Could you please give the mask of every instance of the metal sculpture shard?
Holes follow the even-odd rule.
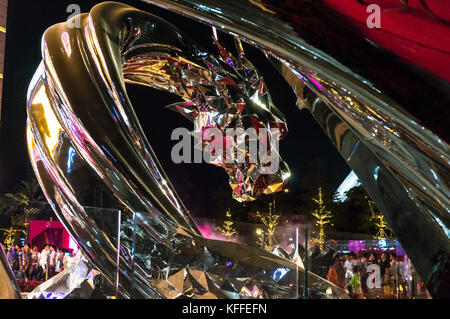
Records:
[[[90,12],[72,19],[80,19],[80,28],[72,27],[74,21],[55,25],[46,31],[42,40],[42,61],[29,87],[27,136],[29,153],[39,182],[58,217],[84,250],[85,254],[112,284],[116,278],[116,247],[115,216],[91,207],[98,207],[121,208],[119,293],[126,298],[243,298],[247,297],[294,298],[303,293],[302,274],[298,275],[301,284],[296,288],[292,283],[302,269],[289,261],[258,249],[203,238],[164,172],[140,126],[126,92],[125,82],[146,85],[180,95],[187,102],[171,107],[197,120],[196,125],[223,129],[229,126],[279,128],[281,136],[287,132],[283,116],[273,107],[262,78],[242,53],[235,59],[216,43],[219,50],[218,56],[203,52],[177,28],[158,17],[119,3],[108,2],[94,6]],[[235,197],[244,200],[251,200],[261,194],[279,190],[289,174],[287,166],[282,164],[272,176],[261,175],[259,171],[264,165],[258,162],[251,165],[236,163],[223,165],[229,174]],[[345,292],[311,273],[309,292],[318,298],[346,298]],[[273,276],[280,267],[288,273],[281,279]]]
[[[56,275],[41,284],[34,289],[27,295],[27,299],[88,299],[91,295],[93,291],[93,278],[95,275],[89,266],[86,260],[81,259],[77,261],[77,263],[71,265]]]
[[[2,246],[0,244],[0,299],[21,299],[20,289],[17,283],[10,265]]]

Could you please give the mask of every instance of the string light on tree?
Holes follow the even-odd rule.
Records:
[[[275,247],[275,232],[280,220],[281,215],[274,214],[273,209],[273,204],[269,204],[269,213],[263,214],[258,211],[257,216],[266,228],[264,239],[263,246],[266,251],[272,252]]]
[[[9,229],[2,229],[4,232],[5,239],[4,242],[5,247],[9,250],[10,250],[13,248],[14,242],[15,232],[19,230],[13,229],[12,227]]]
[[[227,219],[224,221],[223,225],[217,228],[223,235],[229,238],[238,236],[237,235],[237,230],[233,227],[235,223],[234,222],[232,219],[232,215],[230,211],[228,210],[225,215]]]
[[[324,205],[322,189],[323,188],[319,187],[318,192],[318,198],[312,198],[313,200],[318,206],[312,214],[316,220],[315,226],[319,228],[319,234],[311,240],[318,245],[322,251],[323,250],[326,237],[325,230],[325,226],[330,223],[333,216],[331,212],[326,210],[326,206]],[[333,226],[333,224],[330,225]]]
[[[374,221],[374,225],[377,229],[377,234],[373,237],[376,239],[383,239],[390,238],[390,236],[388,236],[387,231],[392,232],[384,216],[378,212],[379,213],[375,213],[375,205],[373,201],[371,200],[366,196],[371,214],[370,221]]]

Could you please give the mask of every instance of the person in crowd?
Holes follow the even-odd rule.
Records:
[[[360,261],[362,253],[363,252],[359,251],[358,252],[354,257],[352,254],[353,258],[353,266],[357,266],[360,270],[361,266],[361,261]]]
[[[31,263],[31,254],[30,249],[28,244],[25,244],[23,248],[22,246],[21,253],[21,266],[22,276],[26,282],[28,280],[30,267]]]
[[[394,274],[396,272],[397,268],[397,264],[396,255],[395,253],[391,253],[390,256],[390,266],[391,270],[394,270]]]
[[[384,252],[383,252],[378,262],[380,268],[382,280],[386,281],[387,280],[389,275],[390,261],[388,258],[386,253]]]
[[[368,259],[368,262],[371,264],[376,263],[376,259],[377,260],[374,253],[371,253]]]
[[[362,297],[361,287],[359,271],[358,266],[354,266],[352,269],[352,277],[348,284],[347,282],[347,288],[352,288],[348,290],[351,291],[350,295],[352,299],[361,299]]]
[[[62,271],[63,267],[63,263],[64,255],[63,251],[59,248],[57,248],[56,256],[56,260],[55,273],[58,273]]]
[[[45,281],[48,280],[49,276],[49,258],[50,250],[48,245],[45,245],[40,255],[39,261],[40,271],[40,279],[41,281]]]
[[[18,253],[19,266],[19,270],[16,276],[16,279],[20,281],[25,281],[24,270],[23,265],[24,267],[24,260],[23,262],[24,257],[23,252],[23,247],[20,247]]]
[[[392,284],[393,288],[393,292],[395,296],[396,295],[398,294],[397,288],[398,289],[399,282],[399,278],[398,263],[397,262],[395,253],[391,253],[393,254],[390,254],[390,277],[389,279]]]
[[[19,251],[20,253],[20,248],[18,245],[14,245],[11,251],[10,258],[10,264],[13,271],[16,277],[19,277],[20,267],[20,258]]]
[[[81,251],[78,251],[76,255],[71,256],[68,260],[65,260],[66,255],[61,248],[57,248],[51,245],[45,245],[40,253],[37,245],[32,248],[27,244],[21,248],[17,245],[13,246],[13,248],[7,251],[3,245],[8,261],[10,264],[15,276],[18,281],[46,281],[58,273],[65,269],[65,263],[75,264],[80,259],[82,255]]]
[[[32,250],[31,257],[31,261],[29,279],[31,281],[36,281],[40,279],[39,276],[39,260],[40,254],[37,246],[34,246]]]
[[[340,286],[338,279],[337,270],[336,272],[335,264],[338,263],[338,260],[336,259],[333,265],[333,266],[330,267],[327,276],[327,280],[334,284],[338,286]]]
[[[406,295],[407,297],[409,291],[408,282],[407,277],[408,279],[408,266],[409,264],[407,256],[405,254],[400,261],[397,261],[398,277],[398,288],[401,292],[399,295],[400,298],[406,298]]]
[[[333,267],[335,270],[337,274],[337,276],[338,286],[342,288],[345,286],[345,271],[341,261],[340,257],[335,260]]]
[[[25,281],[24,268],[24,262],[23,247],[18,246],[20,245],[15,245],[15,257],[13,266],[13,270],[15,274],[16,280],[21,281]]]
[[[53,246],[49,246],[49,271],[50,277],[54,275],[55,274],[56,260],[56,254],[55,247]]]
[[[14,245],[11,251],[11,265],[14,271],[16,267],[17,269],[19,269],[20,266],[18,253],[20,249],[21,248],[17,245]]]
[[[351,279],[353,275],[353,256],[349,255],[351,254],[346,254],[345,257],[344,267],[345,271],[345,283],[348,284],[348,283]]]
[[[367,267],[368,263],[367,258],[365,254],[361,254],[360,259],[360,266],[359,271],[360,269],[361,288],[363,296],[366,296],[368,292],[367,281],[368,275],[367,271]]]

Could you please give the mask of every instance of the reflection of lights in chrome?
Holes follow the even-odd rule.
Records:
[[[76,153],[75,150],[71,147],[69,147],[69,153],[67,163],[67,170],[69,173],[71,172],[74,159],[76,157]]]
[[[258,96],[259,96],[258,92],[256,92],[251,98],[252,101],[256,104],[262,108],[267,111],[269,111],[267,107],[267,105],[266,105],[260,100]]]
[[[240,293],[241,294],[248,295],[246,296],[257,298],[260,296],[260,292],[259,288],[255,285],[252,290],[248,290],[250,289],[245,286],[242,289]]]
[[[299,267],[302,268],[304,268],[304,266],[301,256],[300,256],[298,247],[297,247],[292,261]],[[295,245],[294,246],[295,248]]]
[[[279,268],[274,271],[274,273],[272,279],[276,282],[280,281],[288,272],[289,270],[289,268]]]
[[[212,27],[213,37],[217,42],[218,40],[217,29],[214,27]]]
[[[39,125],[45,125],[45,144],[51,153],[59,142],[59,133],[63,130],[59,123],[53,111],[44,86],[42,85],[38,90],[31,103],[34,105],[42,105],[42,121]]]
[[[361,184],[358,179],[357,175],[352,170],[350,173],[341,184],[336,191],[337,195],[335,200],[342,202],[347,198],[346,193],[348,191],[353,188],[358,186]]]
[[[374,171],[374,180],[377,181],[378,179],[378,174],[380,170],[380,167],[378,166],[377,165]]]
[[[333,292],[331,287],[328,287],[326,290],[326,294],[328,295],[332,295]]]
[[[441,226],[441,227],[445,233],[448,238],[450,238],[450,229],[446,227],[442,221],[438,217],[434,216],[433,216],[439,226]]]
[[[70,42],[68,33],[67,32],[63,32],[61,36],[61,39],[65,50],[68,56],[71,56],[72,51]]]
[[[283,172],[282,175],[283,182],[284,181],[288,179],[291,177],[291,173],[289,172]]]

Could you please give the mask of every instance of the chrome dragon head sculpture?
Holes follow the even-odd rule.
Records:
[[[86,255],[111,283],[115,281],[118,268],[120,272],[119,293],[125,297],[168,298],[239,298],[247,295],[248,287],[255,288],[263,298],[295,297],[296,291],[291,282],[300,269],[292,262],[260,250],[232,243],[214,241],[203,238],[163,170],[142,130],[126,92],[125,83],[145,85],[175,94],[183,98],[184,102],[169,106],[195,121],[195,132],[203,134],[205,129],[212,128],[224,131],[232,127],[246,128],[267,129],[268,134],[252,138],[269,140],[268,147],[287,133],[283,115],[273,106],[262,77],[240,50],[236,59],[214,39],[219,53],[215,55],[203,51],[177,28],[162,19],[120,3],[107,2],[94,6],[90,12],[49,28],[43,36],[42,45],[43,60],[30,84],[28,96],[28,147],[34,169],[46,196],[59,218],[83,249]],[[251,200],[262,194],[280,191],[289,174],[287,166],[281,163],[271,175],[262,174],[263,167],[273,164],[267,161],[237,162],[215,156],[212,162],[225,168],[229,175],[235,199]],[[103,227],[105,218],[114,219],[105,211],[98,212],[98,192],[108,199],[109,207],[121,209],[120,235],[117,239],[116,227]],[[324,297],[346,297],[342,290],[312,274],[310,290]],[[282,280],[275,280],[274,273],[281,267],[290,273]],[[202,141],[206,146],[220,142],[210,137]],[[269,148],[268,156],[278,159],[278,150]],[[116,262],[117,248],[115,244],[120,239],[120,262]],[[239,147],[234,139],[230,144]],[[276,128],[278,133],[270,133]]]
[[[116,273],[114,231],[100,228],[101,220],[88,206],[97,206],[98,191],[110,200],[112,208],[122,207],[120,263],[122,296],[130,297],[130,281],[141,296],[154,298],[187,296],[196,297],[238,298],[254,285],[263,297],[291,297],[295,295],[288,283],[296,272],[294,264],[276,256],[236,244],[211,241],[202,237],[164,172],[140,127],[126,92],[125,82],[147,85],[176,94],[185,100],[170,107],[195,122],[194,134],[200,135],[202,147],[210,150],[211,163],[224,167],[229,175],[234,197],[242,201],[280,190],[290,173],[283,161],[273,174],[260,174],[270,162],[261,157],[256,161],[228,161],[227,157],[217,156],[214,146],[230,143],[202,135],[206,129],[249,128],[268,129],[269,134],[240,139],[267,139],[271,145],[286,134],[286,121],[272,105],[262,78],[244,55],[237,39],[237,57],[232,57],[214,37],[218,54],[204,52],[177,29],[162,19],[121,4],[107,2],[94,7],[89,14],[78,16],[81,26],[73,28],[74,21],[52,26],[44,35],[42,46],[43,61],[30,86],[28,97],[28,146],[34,169],[47,198],[66,227],[82,246],[87,255],[109,280],[113,281]],[[142,0],[213,26],[261,48],[291,86],[298,99],[298,106],[311,112],[362,183],[383,214],[434,297],[448,297],[450,254],[449,146],[445,134],[448,123],[435,114],[447,111],[450,100],[448,83],[414,66],[400,56],[408,46],[402,42],[398,51],[378,45],[379,31],[348,25],[336,11],[337,1],[290,1]],[[342,297],[342,291],[325,281],[313,276],[311,291],[325,297]],[[281,267],[289,271],[282,281],[276,281],[274,274]],[[278,159],[278,151],[271,147],[269,153]],[[230,141],[238,150],[241,146],[238,139]],[[134,231],[130,230],[137,220],[142,221]],[[133,254],[133,243],[137,245],[139,254]],[[271,134],[270,128],[277,128],[280,134]],[[136,272],[129,267],[136,260]],[[416,53],[407,49],[407,58]],[[247,160],[246,149],[239,150]],[[356,0],[354,6],[367,5]],[[130,279],[130,272],[136,275],[134,281]],[[439,56],[449,56],[441,50]]]

